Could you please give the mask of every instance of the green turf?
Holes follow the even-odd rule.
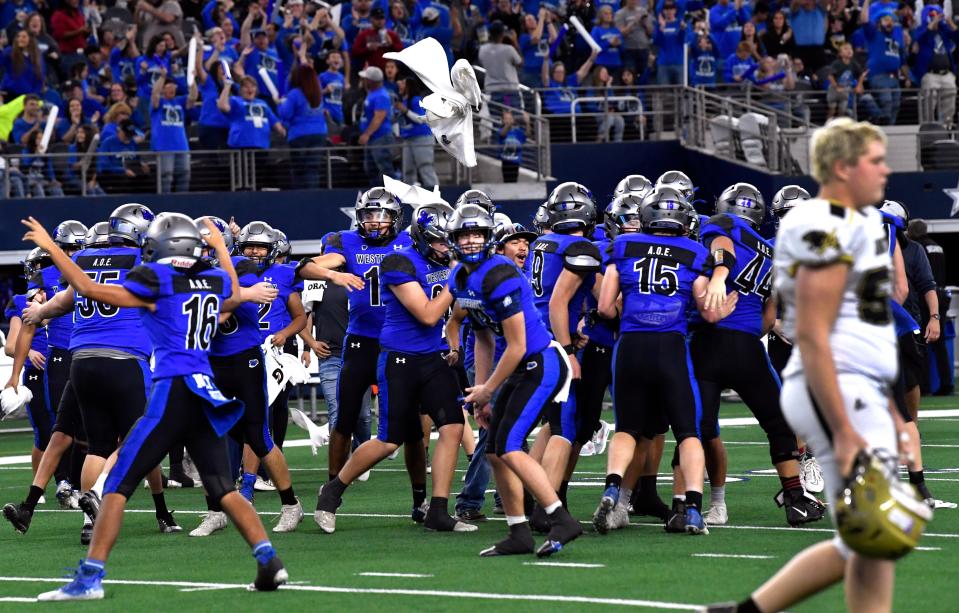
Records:
[[[287,449],[296,488],[308,515],[297,533],[271,536],[294,581],[301,585],[353,589],[392,589],[588,597],[698,604],[742,597],[785,563],[797,551],[830,535],[814,531],[714,528],[708,537],[665,534],[659,525],[638,525],[602,538],[591,530],[550,561],[604,564],[604,568],[567,568],[526,566],[536,558],[479,559],[476,553],[505,534],[504,521],[487,521],[473,534],[428,534],[408,520],[410,491],[401,460],[382,463],[367,483],[359,483],[348,489],[334,535],[322,535],[311,519],[316,490],[325,474],[325,450],[315,459],[305,447]],[[93,604],[71,603],[70,610],[152,610],[303,610],[310,608],[393,610],[453,610],[492,606],[498,610],[521,611],[545,608],[570,611],[609,605],[579,602],[461,599],[443,595],[284,591],[274,594],[251,594],[239,589],[180,591],[184,586],[107,585],[107,600]],[[140,489],[129,507],[152,512],[127,514],[123,531],[108,565],[108,579],[241,584],[251,581],[255,567],[247,547],[233,528],[205,539],[158,534],[148,493]],[[86,552],[79,544],[80,513],[58,511],[54,501],[40,507],[28,535],[16,535],[5,522],[0,527],[0,547],[5,559],[4,577],[58,578],[63,568],[74,565]],[[940,510],[927,532],[948,536],[926,536],[921,545],[941,550],[915,552],[898,565],[895,609],[940,610],[959,581],[959,510]],[[730,474],[749,478],[727,485],[727,500],[732,526],[785,527],[783,514],[771,501],[779,487],[777,478],[748,473],[769,467],[765,446],[734,444],[765,440],[758,426],[724,427],[723,436],[729,442]],[[959,501],[959,474],[956,447],[926,447],[925,458],[930,488],[941,498]],[[601,492],[606,457],[583,458],[570,495],[571,510],[577,518],[588,520]],[[187,531],[196,526],[203,503],[199,490],[168,491],[168,502]],[[0,466],[0,501],[18,501],[24,496],[30,477],[28,465]],[[959,446],[959,418],[925,420],[922,430],[927,444]],[[29,597],[56,586],[52,583],[0,580],[0,597]],[[842,589],[834,588],[794,609],[803,612],[843,610]],[[4,434],[0,436],[0,456],[27,454],[30,444],[29,434]],[[258,493],[257,506],[268,524],[275,522],[280,503],[275,493]],[[700,558],[693,553],[769,555],[772,559]],[[360,576],[364,572],[417,573],[431,578],[405,578]],[[956,399],[926,399],[922,408],[957,408]],[[723,417],[748,415],[740,405],[726,404]],[[660,495],[669,496],[669,483],[660,482]],[[303,438],[303,433],[291,425],[290,438]],[[356,517],[360,513],[398,516]],[[633,518],[637,523],[652,523],[648,518]]]

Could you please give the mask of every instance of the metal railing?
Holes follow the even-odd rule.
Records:
[[[577,132],[576,125],[577,117],[588,117],[603,118],[599,125],[600,129],[596,139],[608,142],[610,131],[614,128],[609,124],[617,117],[622,117],[623,123],[622,131],[625,135],[625,117],[635,117],[640,140],[645,140],[645,118],[643,114],[643,104],[639,97],[634,95],[603,95],[601,96],[589,96],[574,98],[570,103],[570,114],[572,137],[572,142],[577,143]],[[610,108],[610,103],[630,103],[635,105],[635,111],[612,112]],[[577,112],[576,108],[581,104],[599,103],[603,111],[593,112]]]
[[[516,90],[520,93],[518,106],[513,108],[519,108],[522,110],[527,110],[531,108],[535,115],[542,115],[542,100],[537,90],[531,88],[524,84],[519,83]],[[484,67],[474,64],[472,67],[476,73],[482,77],[481,80],[485,79],[486,71]]]
[[[488,94],[483,94],[484,106],[478,113],[474,113],[474,139],[477,156],[495,157],[498,153],[493,136],[503,128],[502,116],[504,111],[508,110],[514,115],[514,124],[528,121],[529,125],[526,144],[521,149],[521,167],[533,172],[537,181],[551,178],[551,142],[549,124],[540,112],[531,114],[519,108],[509,106],[491,99]],[[463,166],[464,176],[455,178],[463,178],[468,183],[472,183],[475,175],[474,170]]]

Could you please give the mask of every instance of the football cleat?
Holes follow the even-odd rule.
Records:
[[[615,530],[625,528],[629,526],[629,519],[628,506],[620,502],[618,502],[614,507],[607,517],[607,524],[608,530]]]
[[[332,495],[324,493],[328,484],[324,484],[318,491],[318,497],[316,509],[314,515],[314,519],[317,524],[324,533],[331,534],[335,532],[336,517],[335,513],[337,508],[342,504],[342,497],[333,498]]]
[[[726,525],[728,521],[728,516],[726,504],[724,503],[719,503],[711,504],[709,509],[704,517],[704,519],[708,525]]]
[[[546,541],[537,549],[536,553],[537,557],[547,557],[562,550],[564,546],[579,537],[583,532],[582,527],[578,521],[570,515],[564,507],[560,507],[554,512],[550,518],[550,522],[552,527]]]
[[[701,609],[701,613],[737,613],[738,607],[738,602],[726,602],[724,603],[716,603],[708,605]]]
[[[64,480],[58,484],[56,492],[56,497],[61,508],[65,510],[75,510],[79,509],[79,496],[70,483]]]
[[[685,502],[674,499],[672,508],[669,516],[665,523],[665,531],[671,533],[684,533],[686,530],[686,507]]]
[[[531,529],[535,532],[541,534],[548,534],[551,528],[548,516],[543,508],[537,503],[535,503],[529,516],[529,524]]]
[[[635,490],[630,501],[629,510],[630,515],[649,516],[658,518],[665,523],[671,515],[671,510],[659,497],[658,492],[653,492],[649,494]]]
[[[204,537],[209,536],[215,532],[225,529],[228,524],[228,519],[225,512],[208,511],[205,515],[199,526],[190,532],[188,536],[195,537]]]
[[[371,468],[358,476],[356,480],[361,482],[365,482],[369,480],[371,473]]]
[[[185,452],[182,464],[183,470],[186,476],[190,478],[195,483],[200,483],[201,479],[198,470],[189,453]]]
[[[594,445],[592,441],[588,441],[582,445],[579,453],[579,457],[590,457],[596,455],[596,450]]]
[[[275,591],[289,580],[288,573],[279,558],[275,556],[265,564],[258,564],[256,579],[248,587],[248,591]]]
[[[510,526],[510,532],[509,536],[490,547],[481,551],[479,555],[482,557],[488,557],[512,555],[521,555],[533,553],[535,545],[529,525],[525,523]]]
[[[418,506],[413,506],[411,513],[411,519],[416,523],[421,524],[425,522],[429,509],[429,502],[425,500]]]
[[[487,516],[479,509],[464,509],[461,511],[457,512],[456,517],[458,520],[466,522],[478,522],[487,521]]]
[[[799,489],[784,491],[780,491],[775,498],[778,505],[784,507],[788,524],[793,527],[821,520],[826,514],[825,506],[812,495]]]
[[[168,512],[165,517],[157,517],[158,526],[160,532],[166,534],[182,532],[182,528],[175,520],[172,512]]]
[[[100,507],[101,499],[94,491],[89,491],[83,493],[80,497],[78,503],[80,508],[90,520],[90,521],[95,523]]]
[[[477,526],[466,523],[450,516],[446,513],[436,513],[432,514],[428,514],[424,522],[424,527],[427,531],[444,532],[472,532],[478,530]]]
[[[258,475],[254,483],[253,489],[256,491],[275,491],[276,488],[271,480],[264,480]]]
[[[56,590],[42,593],[37,596],[37,601],[99,600],[104,598],[104,593],[101,583],[106,573],[102,568],[91,567],[81,562],[79,566],[74,572],[74,576],[70,582]]]
[[[304,515],[302,507],[298,499],[296,505],[282,505],[280,515],[277,524],[272,531],[279,533],[295,531],[298,525],[302,522]]]
[[[87,523],[85,522],[81,528],[80,541],[81,545],[88,546],[92,540],[94,529],[93,523]]]
[[[805,490],[812,493],[820,493],[824,491],[825,484],[821,468],[815,457],[805,452],[800,459],[800,480]]]
[[[708,535],[708,529],[706,523],[698,509],[694,507],[687,507],[685,516],[686,530],[687,533],[695,535]]]
[[[613,510],[619,498],[619,488],[614,486],[608,486],[604,492],[597,508],[593,515],[592,522],[597,532],[604,534],[608,533],[608,525],[607,520],[608,516]]]
[[[178,482],[182,488],[192,488],[196,486],[197,481],[196,481],[186,473],[184,469],[171,467],[169,482]]]
[[[603,420],[600,420],[600,427],[594,434],[590,441],[593,445],[595,455],[602,455],[606,450],[608,442],[613,430],[611,425]]]
[[[252,504],[254,504],[255,485],[256,477],[245,473],[242,477],[239,487],[237,488],[239,493]]]
[[[28,511],[22,504],[7,503],[3,508],[3,515],[13,526],[16,531],[21,534],[26,534],[30,526],[32,519],[32,512]]]

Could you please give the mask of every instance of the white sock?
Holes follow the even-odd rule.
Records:
[[[105,472],[100,474],[100,475],[91,489],[97,496],[102,498],[102,494],[106,479],[107,479],[108,473]]]
[[[83,524],[84,526],[88,525],[92,525],[93,522],[90,520],[89,516],[87,516],[84,512],[83,517]]]
[[[673,496],[673,500],[679,500],[685,502],[686,498],[685,494],[674,494]]]
[[[557,501],[543,508],[549,516],[551,514],[562,506],[561,501],[557,500]]]
[[[518,516],[510,516],[506,515],[507,526],[511,526],[523,523],[527,521],[527,519],[524,515]]]
[[[725,505],[725,486],[719,487],[714,487],[710,486],[710,501],[711,505]]]
[[[632,495],[632,490],[625,488],[621,488],[618,502],[624,505],[628,505]]]

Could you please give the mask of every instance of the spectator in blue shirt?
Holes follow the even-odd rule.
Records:
[[[89,125],[96,122],[99,118],[99,112],[95,117],[88,120],[84,114],[82,101],[78,98],[72,98],[68,101],[66,112],[59,115],[54,128],[56,137],[58,140],[67,144],[72,144],[80,128],[85,125]]]
[[[6,0],[0,8],[0,27],[5,29],[16,21],[19,13],[26,14],[38,12],[37,4],[32,0]]]
[[[399,98],[394,104],[398,113],[399,134],[403,144],[402,158],[403,180],[409,184],[418,183],[426,189],[431,190],[439,184],[434,163],[434,138],[431,130],[426,121],[426,112],[421,105],[422,98],[417,91],[418,81],[413,78],[399,80]]]
[[[150,97],[157,81],[163,79],[170,71],[170,54],[163,36],[157,35],[148,44],[145,55],[138,59],[137,87],[138,109],[143,117],[150,117]]]
[[[542,65],[549,54],[550,46],[555,39],[557,34],[555,28],[551,22],[547,22],[549,12],[544,8],[540,8],[538,15],[528,14],[524,17],[523,26],[524,31],[519,37],[518,42],[523,60],[522,74],[520,76],[520,82],[532,88],[537,88],[541,86],[540,82]]]
[[[501,161],[503,178],[504,183],[513,183],[517,182],[519,171],[522,161],[522,149],[527,139],[527,131],[529,123],[528,115],[523,112],[523,124],[517,124],[511,111],[507,109],[503,111],[502,118],[503,125],[498,133],[498,141],[501,147],[499,156]]]
[[[32,35],[25,30],[20,30],[14,37],[11,47],[4,52],[0,61],[4,74],[0,87],[8,99],[28,94],[40,94],[44,91],[45,70],[36,40]]]
[[[285,137],[286,130],[267,103],[257,97],[257,80],[246,74],[240,81],[240,96],[231,96],[231,83],[227,82],[222,89],[217,104],[219,109],[230,121],[228,147],[235,149],[269,149],[271,129]]]
[[[328,55],[333,51],[342,52],[340,66],[347,81],[349,81],[351,73],[351,66],[349,54],[349,47],[344,30],[330,18],[329,13],[324,7],[319,7],[311,24],[313,41],[308,54],[313,58],[315,70],[320,73],[324,72],[327,67]]]
[[[586,79],[598,53],[594,51],[588,59],[574,74],[567,76],[566,65],[558,61],[550,65],[549,59],[544,60],[541,75],[543,87],[548,88],[543,93],[543,105],[547,112],[556,114],[569,115],[571,111],[571,103],[577,96],[575,88],[580,87]]]
[[[354,0],[351,2],[342,4],[341,20],[340,24],[346,35],[347,43],[351,49],[353,43],[361,30],[371,27],[371,22],[372,0]]]
[[[709,29],[716,42],[718,58],[726,58],[734,53],[742,37],[743,25],[751,19],[751,8],[741,0],[735,0],[734,4],[728,0],[720,0],[709,9]],[[725,66],[720,66],[720,73],[724,70]]]
[[[331,51],[327,57],[327,69],[319,75],[323,98],[323,107],[327,118],[328,134],[339,133],[344,123],[343,100],[344,90],[348,87],[348,83],[340,71],[343,66],[344,54],[339,51]]]
[[[239,24],[235,20],[231,12],[233,5],[233,0],[209,0],[203,8],[202,13],[204,28],[207,29],[217,26],[222,27],[222,21],[225,19],[232,21],[234,30],[239,28]]]
[[[871,14],[869,0],[866,1],[860,14],[860,21],[867,44],[868,53],[867,68],[869,73],[867,85],[872,90],[882,112],[879,120],[879,124],[895,124],[900,106],[901,94],[899,76],[903,76],[907,86],[911,85],[905,60],[906,49],[901,26],[896,25],[893,14],[888,11],[882,11],[876,14]]]
[[[793,37],[797,46],[796,53],[803,58],[804,64],[813,71],[818,70],[824,63],[824,44],[826,36],[827,24],[826,0],[792,0],[789,15],[789,22],[793,32]]]
[[[193,108],[197,98],[197,89],[195,83],[187,97],[177,96],[177,83],[167,75],[154,85],[151,100],[151,151],[164,152],[158,156],[157,165],[160,176],[161,193],[180,192],[189,191],[191,170],[190,163],[189,145],[186,130],[186,113]]]
[[[689,82],[690,86],[703,86],[708,87],[716,85],[719,72],[719,62],[712,37],[708,35],[700,35],[690,51]]]
[[[142,162],[137,154],[137,144],[135,140],[139,133],[135,125],[129,118],[118,125],[115,135],[101,139],[97,161],[97,176],[106,191],[112,194],[145,191],[152,191],[156,188],[150,178],[149,168]]]
[[[320,187],[322,154],[314,150],[327,144],[327,125],[319,79],[313,67],[306,62],[305,49],[301,48],[301,62],[293,69],[288,94],[278,106],[278,115],[287,127],[287,136],[291,158],[292,184],[295,189],[315,189]]]
[[[919,27],[914,32],[913,39],[918,46],[915,68],[916,77],[920,80],[922,105],[920,121],[937,121],[949,128],[954,124],[957,89],[956,86],[956,64],[953,56],[959,36],[959,31],[950,18],[944,18],[941,7],[934,5],[927,5],[921,10]]]
[[[597,25],[591,30],[591,37],[601,46],[601,51],[595,61],[596,65],[605,67],[612,73],[617,73],[622,64],[620,52],[623,39],[622,34],[613,22],[613,11],[609,5],[604,5],[598,10]]]
[[[86,175],[86,195],[100,196],[106,193],[98,183],[94,165],[93,169],[88,168],[93,158],[87,158],[87,154],[91,149],[96,152],[96,145],[98,141],[95,128],[90,125],[82,125],[76,132],[75,140],[69,145],[68,151],[71,154],[67,161],[66,171],[64,182],[70,194],[75,195],[83,194],[83,167],[87,167],[88,171]]]
[[[749,43],[743,41],[738,46],[735,53],[729,56],[725,63],[725,71],[724,78],[726,83],[743,83],[752,79],[753,75],[759,66],[758,62],[752,57],[751,50]]]
[[[440,11],[434,6],[428,6],[423,10],[419,24],[415,31],[415,39],[418,41],[427,38],[433,38],[439,42],[446,52],[448,64],[452,66],[454,59],[452,53],[452,44],[453,30],[447,21],[446,25],[443,24]],[[448,11],[446,16],[449,17]]]
[[[370,66],[359,73],[367,93],[363,106],[363,114],[360,125],[361,133],[357,141],[361,145],[366,146],[365,157],[365,169],[368,177],[376,183],[380,183],[382,174],[395,178],[397,177],[393,161],[395,140],[393,136],[390,115],[392,104],[390,95],[383,85],[384,77],[382,70],[374,66]]]
[[[30,132],[30,141],[26,149],[26,153],[21,162],[22,167],[26,170],[27,190],[35,198],[58,197],[65,196],[62,187],[55,174],[51,157],[42,155],[41,142],[43,136],[41,131]]]
[[[133,25],[127,27],[125,38],[112,48],[109,55],[109,61],[113,83],[123,83],[130,80],[135,81],[138,74],[138,60],[140,53],[136,43],[137,28]]]
[[[28,94],[24,99],[23,110],[20,117],[15,120],[10,135],[10,142],[26,147],[31,141],[34,132],[42,131],[42,126],[40,114],[40,98],[34,94]]]
[[[658,49],[656,62],[657,85],[679,85],[683,83],[684,58],[684,47],[686,28],[686,23],[677,18],[677,6],[672,0],[668,0],[663,9],[663,13],[659,16],[654,34],[654,43]]]
[[[402,0],[394,0],[390,5],[386,27],[395,32],[400,39],[404,48],[410,46],[417,41],[414,35],[414,30],[410,20],[409,14],[405,4]]]
[[[252,32],[253,47],[245,47],[241,53],[241,60],[243,64],[243,69],[246,74],[255,78],[261,98],[273,102],[265,82],[259,72],[261,68],[265,69],[277,92],[282,96],[285,90],[286,78],[282,63],[275,49],[271,48],[268,34],[265,30],[257,29]]]

